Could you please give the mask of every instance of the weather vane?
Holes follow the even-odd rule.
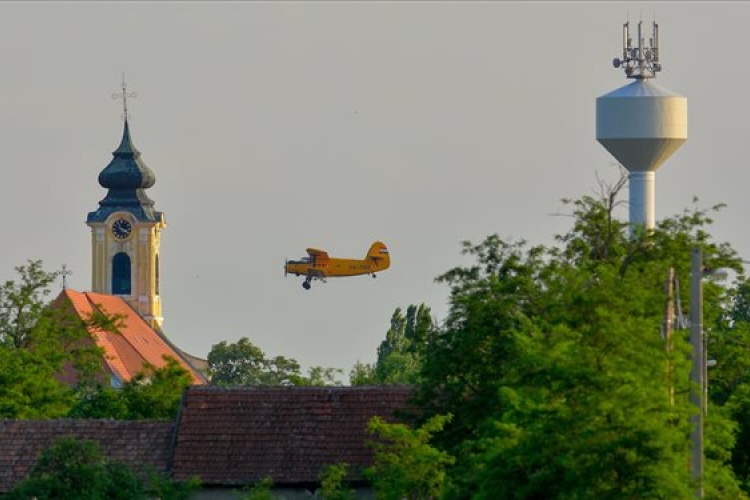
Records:
[[[642,32],[642,21],[638,22],[638,35],[637,46],[633,46],[633,41],[630,35],[629,28],[629,22],[623,23],[623,59],[615,58],[613,62],[615,68],[623,67],[627,77],[630,78],[643,79],[654,78],[657,72],[661,71],[661,65],[659,61],[658,24],[653,21],[652,35],[649,39],[649,43],[647,47]]]
[[[112,99],[122,99],[123,107],[124,112],[123,113],[124,120],[128,122],[127,98],[136,98],[138,93],[132,92],[127,92],[127,85],[126,85],[124,73],[123,72],[122,78],[122,82],[121,86],[122,92],[112,94]]]
[[[62,287],[63,289],[67,289],[67,277],[73,274],[71,270],[69,270],[66,264],[62,264],[60,273],[59,273],[62,278]]]

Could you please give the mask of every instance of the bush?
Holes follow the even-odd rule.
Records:
[[[91,440],[81,440],[64,436],[43,452],[27,479],[15,487],[4,499],[15,500],[26,500],[33,498],[54,500],[58,499],[95,500],[147,500],[155,497],[164,500],[185,500],[198,484],[195,480],[184,483],[178,483],[153,472],[147,481],[125,464],[108,460],[101,450],[98,442]]]

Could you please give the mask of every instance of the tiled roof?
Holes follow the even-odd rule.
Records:
[[[360,479],[358,472],[372,463],[373,451],[364,444],[369,436],[366,431],[367,422],[376,415],[393,422],[395,411],[406,409],[412,390],[408,387],[381,386],[363,387],[278,387],[226,388],[194,386],[187,390],[179,420],[172,472],[174,478],[180,481],[198,475],[204,484],[225,485],[247,484],[270,476],[276,485],[291,485],[317,482],[322,466],[346,462],[354,474],[353,479]]]
[[[138,471],[145,466],[161,473],[168,471],[171,442],[173,438],[174,422],[94,420],[49,420],[43,421],[21,420],[0,420],[0,492],[7,492],[27,476],[42,452],[60,438],[65,436],[98,441],[104,454],[111,459],[128,465]]]
[[[139,372],[143,371],[144,365],[147,363],[159,368],[166,364],[164,356],[176,359],[180,365],[191,373],[194,384],[206,384],[205,378],[175,349],[157,332],[121,297],[110,295],[87,292],[79,292],[69,289],[64,289],[57,300],[67,299],[81,318],[87,319],[95,309],[110,315],[121,315],[123,318],[119,333],[106,332],[99,329],[90,328],[89,332],[96,344],[104,350],[106,355],[105,361],[110,371],[123,382],[128,381]]]

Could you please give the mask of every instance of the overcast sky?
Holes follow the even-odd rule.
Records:
[[[680,213],[697,196],[702,207],[724,202],[729,207],[717,215],[712,234],[750,259],[747,149],[750,81],[746,37],[750,4],[723,2],[520,2],[286,2],[213,2],[56,2],[0,3],[0,212],[2,216],[0,279],[14,278],[13,267],[40,258],[49,270],[68,264],[72,289],[91,289],[90,232],[84,220],[106,194],[96,181],[122,137],[122,103],[111,98],[119,89],[123,71],[130,91],[138,93],[129,103],[132,138],[157,180],[148,193],[169,224],[162,237],[162,292],[166,333],[180,348],[204,357],[214,344],[247,336],[268,354],[293,357],[305,367],[320,365],[349,369],[356,361],[373,362],[395,308],[425,302],[442,321],[447,311],[448,289],[433,278],[468,261],[459,254],[461,240],[479,241],[491,234],[545,244],[570,227],[560,199],[595,194],[599,178],[613,183],[619,175],[613,159],[595,140],[595,99],[631,81],[611,63],[620,53],[623,21],[659,21],[663,70],[656,83],[689,98],[689,140],[656,175],[656,219]],[[389,244],[393,267],[380,275],[315,282],[311,291],[302,290],[299,278],[283,276],[284,259],[301,257],[308,246],[326,249],[332,256],[361,257],[376,238]]]

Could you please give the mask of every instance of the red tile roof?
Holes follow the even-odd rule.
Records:
[[[127,381],[143,370],[147,363],[157,368],[163,367],[166,363],[164,357],[173,358],[192,375],[194,384],[205,384],[206,380],[166,338],[160,333],[155,331],[122,297],[88,292],[79,292],[69,289],[64,289],[57,300],[67,299],[81,319],[88,319],[95,310],[111,315],[120,315],[123,319],[118,334],[91,327],[89,333],[96,344],[104,350],[107,368],[122,382]]]
[[[43,421],[21,420],[0,420],[0,493],[9,491],[18,483],[27,477],[42,452],[60,438],[66,436],[97,441],[105,455],[111,459],[126,464],[135,470],[141,470],[145,466],[163,474],[168,471],[171,444],[173,437],[175,424],[171,422],[95,420],[49,420]]]
[[[372,462],[372,450],[364,444],[369,436],[366,431],[367,422],[376,415],[390,421],[395,419],[394,412],[407,408],[412,389],[408,387],[381,386],[363,387],[274,387],[228,388],[193,386],[187,390],[179,420],[172,472],[174,479],[184,480],[197,475],[205,484],[226,485],[247,484],[270,476],[276,485],[290,485],[317,482],[319,473],[325,465],[347,463],[357,480],[362,477],[357,473]]]

